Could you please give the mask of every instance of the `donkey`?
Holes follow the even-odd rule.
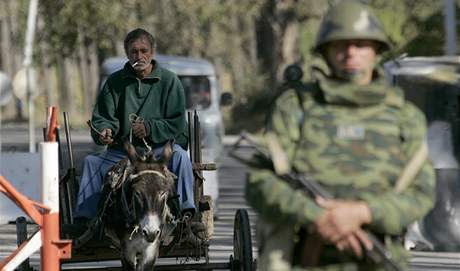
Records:
[[[129,160],[124,161],[126,179],[116,189],[112,188],[113,194],[111,198],[111,203],[106,209],[106,232],[113,232],[119,240],[123,270],[128,271],[141,271],[152,270],[158,256],[161,240],[162,230],[170,214],[167,202],[168,197],[174,194],[174,174],[169,171],[167,166],[172,154],[172,148],[170,142],[165,145],[161,158],[157,160],[152,153],[142,158],[130,143],[125,142],[125,146]]]

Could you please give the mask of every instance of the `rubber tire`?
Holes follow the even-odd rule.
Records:
[[[245,209],[237,209],[235,216],[234,225],[233,248],[233,252],[234,264],[231,265],[235,268],[232,270],[247,271],[253,271],[253,262],[252,247],[251,232],[248,214]]]

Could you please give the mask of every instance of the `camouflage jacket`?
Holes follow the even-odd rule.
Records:
[[[383,79],[377,79],[367,86],[359,86],[340,82],[321,76],[317,81],[305,85],[299,90],[289,90],[281,95],[277,100],[266,128],[276,134],[288,157],[289,162],[298,171],[307,173],[337,198],[363,200],[367,202],[372,212],[372,222],[368,228],[375,233],[383,235],[399,235],[411,223],[422,217],[432,207],[434,194],[434,172],[430,162],[426,162],[408,188],[399,194],[394,192],[395,182],[408,161],[420,146],[424,139],[426,131],[426,122],[423,114],[412,104],[404,100],[402,90],[387,85]],[[246,188],[246,198],[249,203],[260,215],[262,219],[274,224],[283,223],[284,227],[298,228],[307,225],[320,215],[322,210],[314,201],[276,177],[271,170],[258,168],[250,171]]]

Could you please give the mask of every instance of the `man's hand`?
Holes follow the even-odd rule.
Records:
[[[141,139],[147,136],[147,132],[145,126],[143,122],[133,122],[132,125],[132,131],[133,133],[137,138]]]
[[[113,141],[112,134],[112,130],[108,128],[106,128],[102,130],[100,136],[99,135],[99,140],[103,145],[107,145],[112,143]]]
[[[370,210],[366,203],[361,201],[327,200],[318,197],[317,201],[318,205],[324,208],[324,212],[315,222],[315,224],[317,231],[324,240],[333,244],[340,250],[351,250],[356,256],[361,257],[362,253],[361,244],[365,246],[368,249],[372,247],[372,244],[363,230],[361,229],[362,225],[370,223],[372,218]]]
[[[367,250],[372,250],[373,246],[372,242],[369,239],[365,231],[361,229],[358,230],[350,234],[343,239],[338,241],[339,242],[334,243],[338,250],[343,251],[349,251],[353,253],[359,258],[363,257],[363,252],[362,247],[363,247]]]

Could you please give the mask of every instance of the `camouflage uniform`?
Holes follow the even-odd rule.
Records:
[[[338,199],[363,200],[368,204],[372,214],[372,221],[368,229],[386,241],[387,246],[405,267],[408,254],[397,241],[389,242],[390,237],[401,235],[407,226],[421,217],[432,207],[434,192],[434,171],[429,161],[425,162],[409,187],[400,193],[394,192],[395,183],[406,164],[423,143],[426,131],[426,123],[423,114],[412,104],[404,100],[403,92],[398,88],[390,87],[381,76],[376,76],[370,85],[361,86],[336,80],[318,72],[313,82],[304,85],[299,89],[286,91],[276,101],[267,129],[273,132],[286,152],[289,162],[297,171],[307,173]],[[258,168],[251,170],[247,181],[246,198],[249,203],[260,215],[258,231],[260,253],[258,262],[260,270],[381,270],[383,268],[355,258],[337,250],[331,245],[324,245],[319,261],[318,267],[306,269],[292,265],[299,261],[295,248],[300,229],[308,229],[312,222],[321,215],[322,209],[302,192],[294,189],[276,176],[271,170]]]

